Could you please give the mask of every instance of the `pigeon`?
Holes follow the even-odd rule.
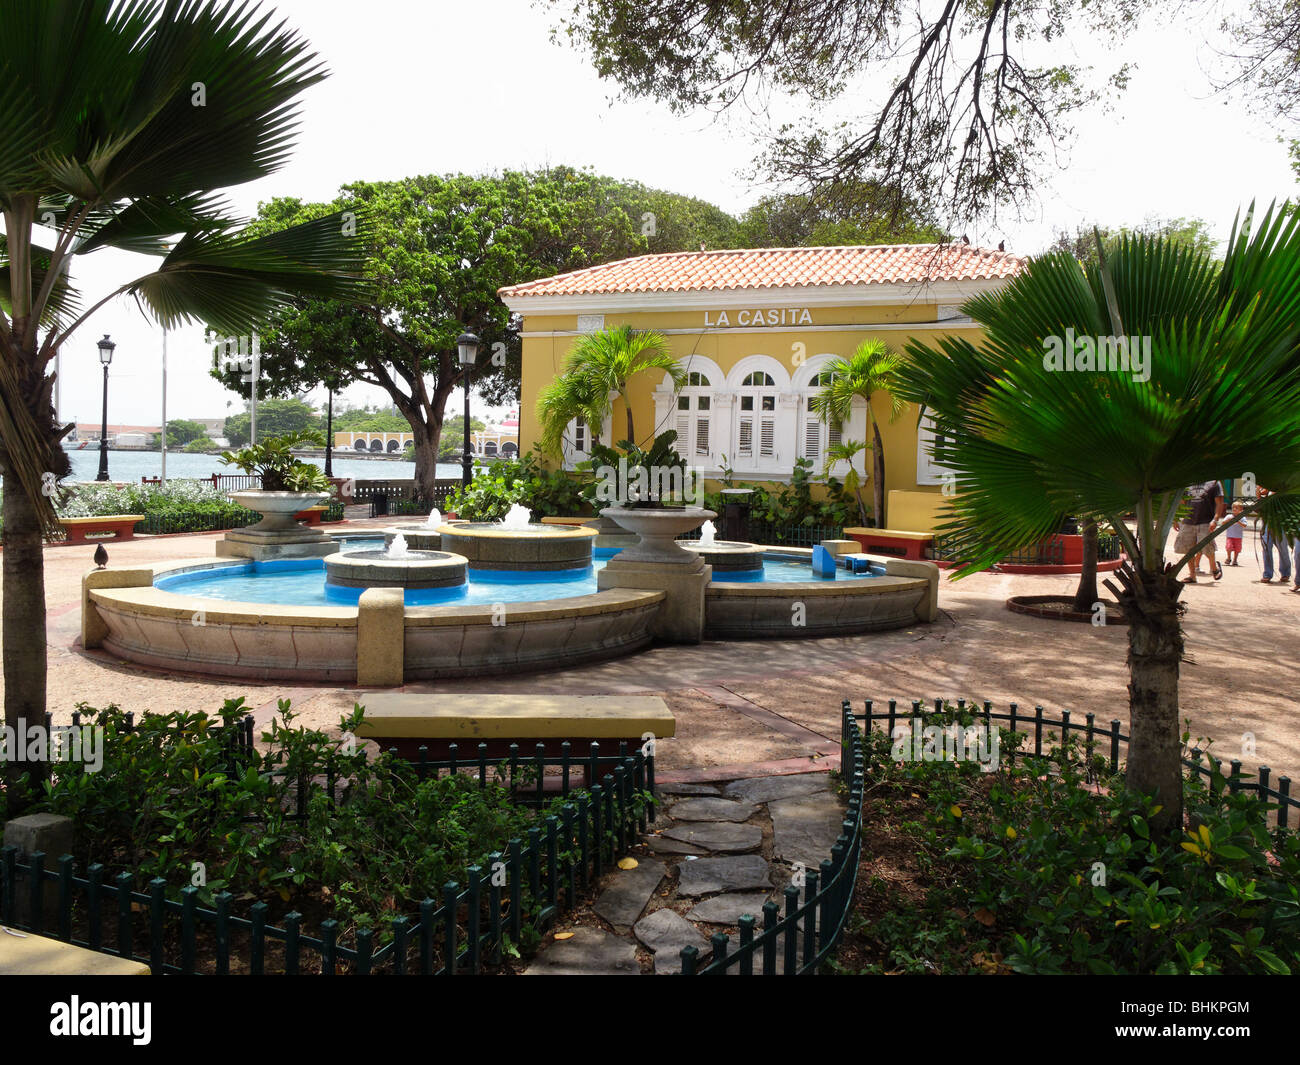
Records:
[[[963,233],[962,240],[963,245],[969,245],[970,243],[969,237]]]
[[[999,242],[998,247],[999,252],[1005,252],[1005,240]]]
[[[96,564],[97,568],[102,569],[106,568],[108,560],[108,554],[102,543],[97,546],[93,559]]]

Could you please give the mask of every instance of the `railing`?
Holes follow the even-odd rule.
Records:
[[[322,973],[478,974],[485,965],[499,962],[508,944],[519,944],[525,923],[543,929],[598,881],[653,819],[653,755],[620,744],[619,755],[601,755],[595,743],[585,756],[570,756],[567,743],[559,756],[510,754],[504,779],[512,792],[527,802],[544,800],[547,766],[561,769],[562,797],[572,799],[521,838],[509,839],[505,850],[488,854],[486,868],[476,864],[466,869],[466,884],[447,883],[438,899],[424,899],[416,916],[398,916],[387,921],[391,939],[379,946],[374,928],[360,927],[346,944],[337,920],[322,920],[318,936],[304,934],[300,912],[284,914],[281,926],[271,926],[268,904],[254,902],[243,917],[231,912],[235,901],[230,892],[217,892],[210,907],[200,904],[198,888],[186,885],[171,899],[167,881],[154,877],[141,892],[129,870],[112,875],[96,863],[78,877],[71,856],[60,857],[54,869],[45,868],[46,854],[37,852],[20,863],[16,846],[0,849],[0,920],[8,926],[149,964],[153,974],[198,973],[200,940],[212,947],[211,972],[222,976],[235,970],[258,975],[273,970],[295,975],[308,969]],[[498,779],[486,759],[486,745],[481,745],[475,761],[458,761],[454,744],[446,761],[416,760],[418,774],[474,770],[480,786]],[[609,765],[613,770],[582,792],[568,791],[571,768],[592,772]],[[25,892],[26,919],[18,920],[18,893]],[[46,906],[52,901],[56,913],[47,929]],[[515,771],[525,782],[516,787]]]
[[[814,525],[785,525],[756,522],[750,522],[744,539],[749,542],[764,545],[778,545],[796,547],[812,547],[824,540],[842,538],[842,527]]]
[[[958,714],[969,713],[983,722],[987,732],[993,722],[1005,722],[1007,729],[1018,734],[1033,734],[1033,756],[1042,757],[1045,730],[1058,730],[1063,739],[1074,733],[1082,735],[1089,764],[1097,757],[1112,775],[1120,772],[1121,746],[1126,750],[1131,738],[1121,731],[1119,719],[1112,719],[1108,727],[1099,727],[1092,712],[1085,713],[1083,723],[1076,722],[1069,711],[1062,711],[1059,717],[1047,717],[1042,706],[1035,706],[1032,713],[1022,712],[1017,702],[1009,702],[1007,712],[994,712],[992,702],[968,706],[965,699],[960,699],[952,705]],[[1290,828],[1290,809],[1300,810],[1300,799],[1291,795],[1291,779],[1284,775],[1277,778],[1277,788],[1271,787],[1272,769],[1264,765],[1259,765],[1257,779],[1252,781],[1243,773],[1240,759],[1231,759],[1228,774],[1222,772],[1222,761],[1197,748],[1192,748],[1189,758],[1181,759],[1185,769],[1205,778],[1222,777],[1231,793],[1253,793],[1266,803],[1277,802],[1273,818],[1280,829]],[[920,699],[912,701],[910,710],[899,713],[896,700],[889,700],[887,711],[875,711],[871,700],[866,700],[864,713],[855,716],[865,723],[865,729],[869,734],[875,721],[886,721],[887,735],[892,736],[896,723],[918,717],[924,719],[933,714],[945,715],[943,699],[934,699],[933,709],[927,710]],[[1008,756],[1008,764],[1014,764],[1019,751],[1013,745]],[[1095,753],[1099,747],[1107,751],[1104,756]],[[1201,764],[1205,758],[1210,765]]]
[[[784,889],[784,916],[775,900],[762,906],[762,928],[758,929],[755,915],[743,915],[739,920],[739,941],[732,950],[731,938],[722,932],[711,936],[712,958],[708,965],[698,968],[699,952],[693,945],[681,950],[682,975],[755,975],[755,957],[761,959],[761,975],[814,974],[839,944],[852,903],[861,851],[863,799],[867,771],[865,743],[848,699],[842,703],[842,750],[841,773],[849,788],[848,803],[840,835],[827,858],[822,860],[818,870],[804,870],[802,903],[799,886],[792,883]]]
[[[208,483],[215,489],[228,491],[251,490],[257,490],[261,488],[261,477],[256,475],[232,474],[221,474],[215,473],[205,478],[170,478],[169,481],[184,480],[191,480],[197,483]],[[158,485],[162,484],[161,477],[149,477],[141,476],[141,483],[148,485]]]
[[[1038,565],[1064,565],[1064,543],[1059,540],[1048,540],[1020,551],[1011,553],[1002,558],[999,564]],[[937,535],[933,540],[932,557],[933,561],[960,562],[965,560],[954,545],[956,539],[952,536]],[[1118,561],[1122,552],[1122,542],[1117,535],[1098,535],[1098,562]]]
[[[400,516],[426,516],[434,506],[445,511],[447,499],[463,484],[460,480],[443,479],[435,481],[432,498],[416,501],[414,481],[356,480],[353,499],[354,503],[369,503],[371,518],[387,515]]]

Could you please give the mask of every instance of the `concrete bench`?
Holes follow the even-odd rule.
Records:
[[[593,741],[599,742],[601,757],[617,755],[620,742],[626,741],[629,754],[643,743],[648,733],[658,740],[675,735],[675,719],[662,698],[655,696],[585,696],[489,694],[431,694],[377,693],[360,697],[366,713],[357,737],[375,741],[384,751],[393,748],[403,757],[417,758],[420,746],[427,748],[429,760],[446,760],[453,743],[457,745],[457,760],[471,765],[479,760],[479,743],[485,743],[490,765],[508,756],[511,744],[517,744],[521,759],[533,756],[541,742],[548,756],[560,756],[562,743],[569,740],[575,771],[580,771]]]
[[[843,530],[844,535],[857,541],[864,552],[889,555],[901,558],[919,561],[924,560],[926,550],[932,545],[934,537],[933,533],[891,529],[881,529],[858,527],[850,527]]]
[[[145,963],[98,952],[46,937],[0,926],[0,976],[24,975],[99,976],[150,975],[150,967]]]
[[[64,529],[68,543],[87,543],[87,535],[97,533],[113,533],[111,537],[101,537],[105,539],[126,540],[133,539],[134,525],[144,520],[145,516],[139,514],[107,515],[91,517],[62,517],[57,519],[60,525]]]

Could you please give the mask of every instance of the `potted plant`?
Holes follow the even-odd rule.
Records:
[[[245,531],[269,532],[296,528],[295,514],[328,498],[331,490],[331,481],[320,468],[293,455],[292,448],[306,445],[323,446],[323,438],[315,430],[302,430],[266,439],[232,452],[222,452],[221,462],[261,479],[262,488],[233,491],[227,494],[238,504],[263,515],[262,521]]]

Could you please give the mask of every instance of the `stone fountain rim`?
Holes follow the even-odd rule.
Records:
[[[395,568],[417,566],[424,568],[436,568],[448,566],[463,565],[468,566],[468,559],[463,556],[450,552],[416,549],[403,558],[384,557],[386,552],[377,550],[372,551],[338,552],[324,557],[322,561],[327,568],[332,563],[336,566],[360,566],[371,567],[376,565]]]
[[[521,530],[511,530],[496,528],[484,528],[497,523],[467,523],[458,525],[442,525],[433,530],[442,535],[460,536],[468,538],[505,539],[543,538],[549,540],[557,540],[568,539],[573,540],[594,538],[601,535],[597,530],[584,526],[562,526],[533,523],[529,529]]]

